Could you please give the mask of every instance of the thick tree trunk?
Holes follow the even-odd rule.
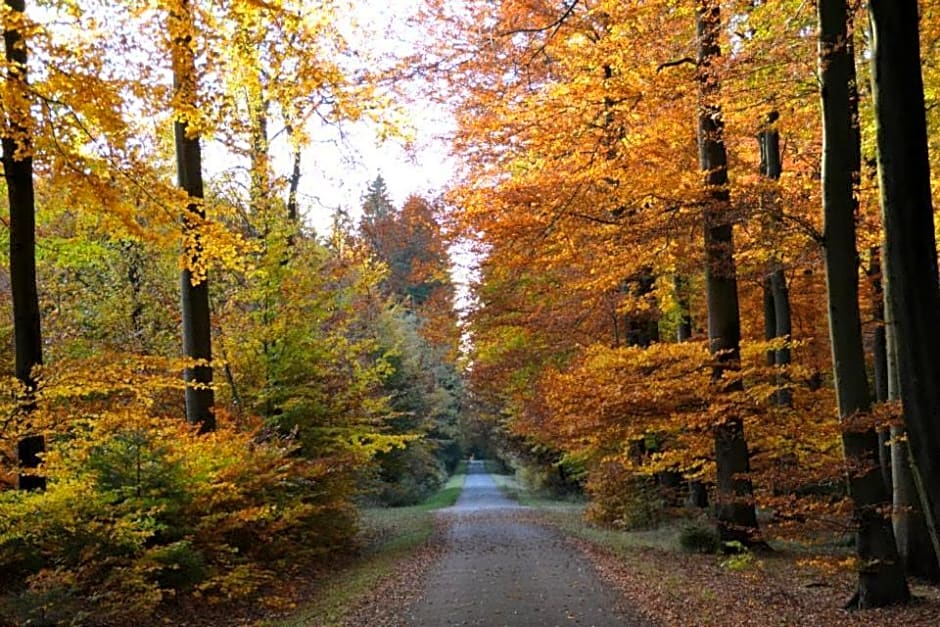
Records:
[[[4,28],[5,55],[9,68],[6,78],[8,94],[5,104],[9,120],[2,137],[3,166],[10,212],[10,274],[13,305],[15,353],[15,375],[24,388],[24,393],[17,403],[18,422],[24,427],[25,434],[19,441],[17,447],[18,464],[23,471],[18,478],[18,488],[25,490],[40,490],[45,488],[46,481],[44,477],[28,472],[39,467],[45,448],[44,436],[35,432],[30,417],[35,408],[35,394],[37,382],[34,377],[34,368],[42,363],[41,323],[36,276],[35,247],[35,204],[33,182],[33,167],[28,123],[29,104],[26,98],[26,80],[27,49],[21,33],[15,28]],[[25,0],[5,0],[6,7],[14,16],[25,12]]]
[[[911,461],[903,427],[893,426],[890,431],[892,440],[891,455],[893,486],[893,497],[892,520],[899,554],[907,573],[913,576],[936,581],[940,578],[940,568],[923,512],[920,498],[915,485],[911,470]]]
[[[724,143],[722,114],[719,102],[720,82],[713,65],[720,57],[719,37],[721,26],[719,3],[715,0],[699,0],[697,13],[698,57],[697,69],[699,89],[698,140],[701,170],[705,173],[705,198],[704,221],[706,264],[706,277],[710,349],[716,360],[713,376],[717,382],[729,371],[739,367],[740,351],[740,321],[727,169],[727,157]],[[733,415],[724,417],[714,430],[717,474],[716,509],[720,537],[723,542],[736,541],[746,545],[761,544],[750,477],[749,454],[741,418]],[[740,390],[740,383],[725,385],[728,392]]]
[[[919,484],[934,545],[940,555],[940,544],[936,532],[940,517],[940,390],[940,378],[940,303],[923,88],[919,45],[918,4],[915,0],[870,0],[869,5],[873,37],[872,74],[879,152],[879,171],[885,239],[884,267],[891,294],[887,302],[895,323],[902,400],[915,481]]]
[[[870,396],[865,365],[858,300],[858,259],[855,236],[856,193],[860,168],[860,151],[855,83],[854,51],[851,42],[850,18],[845,0],[820,0],[818,4],[819,22],[819,61],[822,78],[821,93],[823,116],[823,195],[825,256],[830,330],[838,408],[843,431],[842,439],[846,461],[849,492],[854,502],[853,512],[857,529],[856,550],[860,565],[857,593],[849,605],[861,608],[876,607],[908,601],[909,594],[890,522],[885,517],[887,494],[878,466],[878,437],[873,428],[860,423],[870,409]]]
[[[202,201],[204,196],[201,166],[201,153],[199,137],[188,134],[188,122],[184,119],[176,119],[174,126],[178,181],[179,187],[187,192],[192,200],[182,218],[184,240],[196,240],[187,253],[191,255],[188,266],[181,271],[181,298],[184,356],[199,363],[184,370],[186,417],[190,423],[199,425],[202,432],[215,430],[214,397],[212,385],[210,308],[207,277],[195,277],[191,268],[199,265],[203,253],[197,227],[205,217]],[[191,47],[194,26],[188,0],[181,0],[180,13],[169,16],[176,23],[173,32],[182,33],[172,44],[174,87],[182,102],[195,102],[196,72],[194,54]]]

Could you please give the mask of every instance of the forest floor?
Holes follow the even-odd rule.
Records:
[[[718,555],[684,553],[678,547],[679,526],[644,532],[627,532],[599,529],[583,522],[583,505],[533,498],[510,477],[494,476],[502,489],[528,507],[480,503],[451,507],[463,478],[458,475],[447,488],[422,507],[366,511],[364,517],[365,551],[345,565],[330,564],[334,574],[287,586],[266,605],[227,619],[224,623],[270,627],[307,626],[358,626],[529,625],[717,625],[940,625],[940,588],[913,584],[914,601],[908,606],[855,612],[840,609],[853,593],[853,575],[847,572],[825,573],[799,564],[805,553],[787,550],[730,561]],[[545,562],[544,576],[532,573],[530,563]]]

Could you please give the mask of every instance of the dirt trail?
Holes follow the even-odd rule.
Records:
[[[574,625],[603,627],[644,625],[622,606],[621,597],[599,578],[592,563],[553,530],[531,522],[530,511],[504,497],[480,461],[473,461],[470,465],[463,491],[455,506],[438,512],[446,526],[442,557],[430,568],[422,594],[398,619],[397,624],[421,627],[468,625],[495,627],[546,627]]]

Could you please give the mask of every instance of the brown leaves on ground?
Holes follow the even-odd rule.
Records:
[[[654,623],[666,626],[807,625],[819,626],[840,625],[940,625],[940,595],[936,587],[912,586],[914,599],[910,605],[862,611],[840,609],[853,594],[853,573],[827,574],[824,579],[815,572],[798,567],[793,555],[781,554],[757,557],[746,569],[735,571],[721,566],[721,560],[712,555],[683,554],[641,548],[619,556],[584,541],[574,541],[596,564],[603,577],[617,587],[634,607]]]

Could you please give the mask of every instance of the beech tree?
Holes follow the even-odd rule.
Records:
[[[772,254],[763,287],[764,301],[765,339],[782,341],[786,344],[767,352],[767,365],[785,369],[791,362],[791,352],[789,346],[792,331],[791,310],[787,281],[783,266],[778,254]],[[773,110],[768,116],[758,135],[761,158],[761,175],[767,178],[772,189],[762,195],[763,219],[768,230],[780,229],[782,217],[781,200],[777,188],[782,171],[782,161],[780,149],[780,135],[776,125],[780,114]],[[775,402],[780,405],[792,406],[792,392],[789,388],[785,376],[779,376],[778,381],[781,387],[775,394]]]
[[[740,315],[738,299],[726,150],[724,143],[722,114],[718,99],[721,82],[714,68],[720,57],[719,35],[721,27],[720,4],[711,0],[700,0],[697,11],[699,107],[698,118],[698,138],[700,166],[705,175],[704,221],[706,264],[705,268],[708,310],[709,346],[717,361],[712,376],[717,382],[740,365]],[[723,541],[737,541],[749,546],[759,542],[748,451],[742,420],[739,416],[730,415],[722,418],[714,430],[717,473],[716,509],[720,534]],[[732,379],[730,384],[723,384],[729,389],[740,389],[740,379]]]
[[[10,274],[13,305],[15,348],[15,375],[22,385],[21,397],[17,403],[18,421],[24,434],[17,443],[17,455],[21,471],[17,482],[21,490],[39,490],[46,486],[45,478],[32,472],[40,465],[45,446],[45,439],[31,419],[35,404],[37,382],[35,368],[43,363],[40,313],[36,277],[35,232],[35,205],[31,138],[30,107],[27,85],[27,46],[22,34],[25,15],[25,0],[5,0],[6,8],[4,26],[5,57],[8,64],[3,104],[5,117],[2,140],[2,156],[10,215]]]
[[[190,0],[179,0],[168,12],[168,29],[172,36],[172,58],[175,93],[176,118],[174,122],[178,185],[190,199],[182,216],[183,241],[185,264],[181,272],[182,327],[184,356],[194,362],[184,370],[186,410],[186,417],[189,422],[200,425],[202,431],[211,431],[215,428],[210,316],[208,280],[199,228],[205,217],[200,140],[197,128],[190,117],[196,109],[197,76],[193,46],[195,27]]]
[[[936,323],[940,310],[936,247],[919,38],[917,0],[870,0],[869,6],[872,28],[872,88],[875,103],[881,200],[885,235],[885,272],[890,289],[887,304],[894,322],[904,416],[908,434],[914,479],[918,487],[938,556],[937,525],[940,515],[940,388],[935,384],[940,378],[940,330]]]
[[[891,525],[886,516],[888,497],[878,463],[878,437],[872,425],[866,422],[871,405],[862,341],[858,297],[858,276],[855,222],[860,165],[860,147],[854,50],[851,31],[852,18],[845,0],[821,0],[818,5],[819,25],[819,56],[823,121],[823,153],[822,174],[826,273],[834,378],[842,429],[842,439],[847,468],[847,478],[857,530],[856,551],[860,561],[858,589],[850,604],[861,608],[876,607],[907,601],[909,594]]]

